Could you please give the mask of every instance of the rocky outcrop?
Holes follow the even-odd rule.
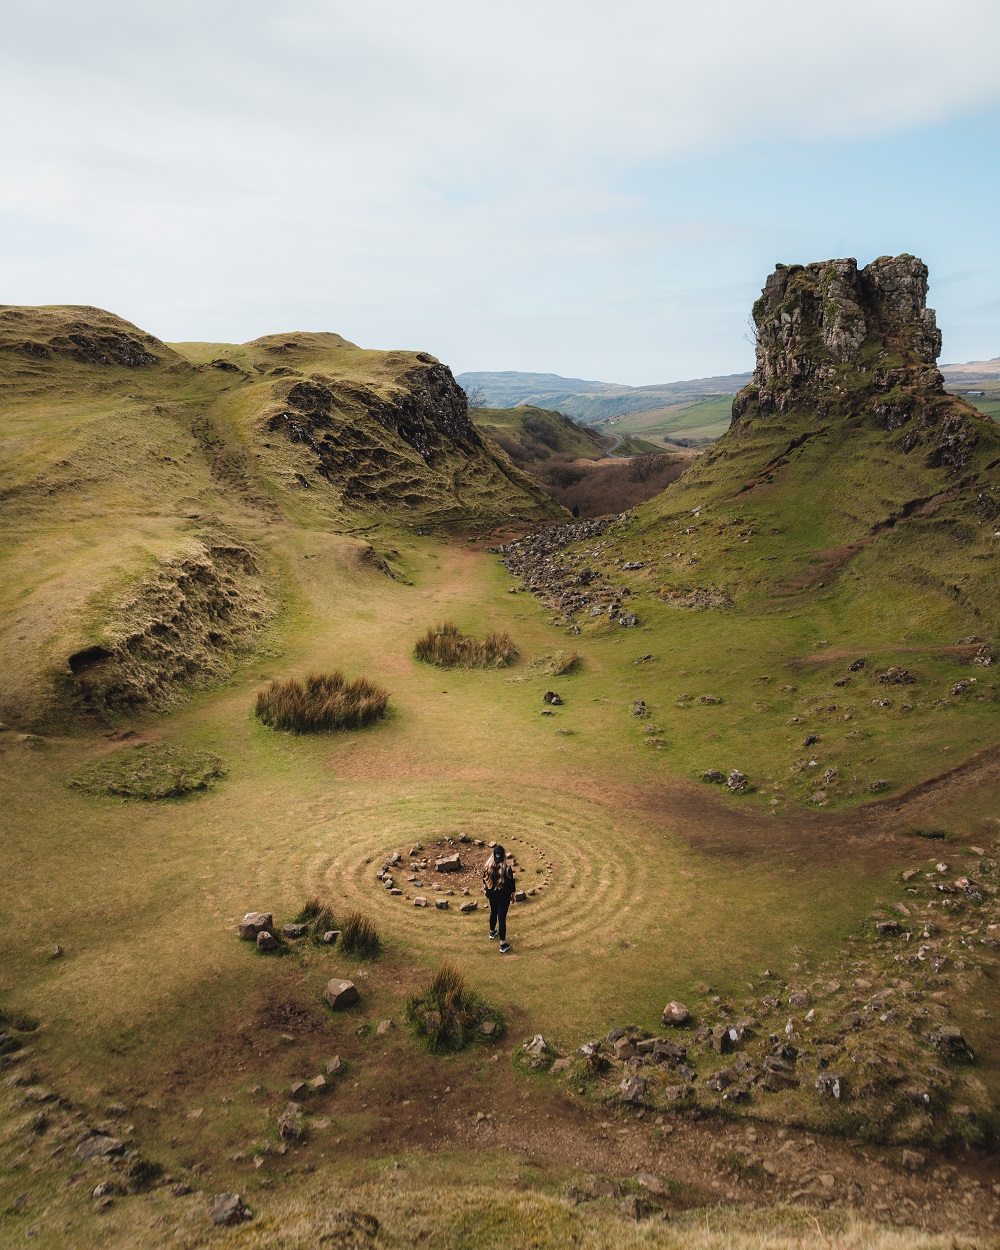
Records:
[[[927,308],[927,267],[914,256],[880,257],[860,270],[855,259],[841,259],[804,265],[777,265],[752,310],[756,336],[756,365],[753,381],[734,398],[732,434],[737,437],[759,420],[809,407],[816,429],[835,417],[868,418],[887,432],[907,427],[900,446],[905,453],[923,450],[929,467],[962,468],[976,439],[976,417],[965,405],[947,395],[936,362],[942,344],[933,309]]]
[[[98,715],[145,705],[162,705],[190,683],[223,675],[276,610],[257,555],[245,544],[219,532],[196,540],[173,559],[160,564],[109,612],[101,637],[69,655],[62,678],[70,704],[77,710]]]

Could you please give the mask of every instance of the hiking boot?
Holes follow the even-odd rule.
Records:
[[[505,940],[501,942],[499,950],[500,954],[505,954],[509,952],[511,948],[510,943]]]

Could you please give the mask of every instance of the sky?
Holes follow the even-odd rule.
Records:
[[[462,370],[533,370],[638,385],[740,371],[753,366],[746,322],[750,307],[774,264],[911,252],[927,261],[947,361],[1000,357],[1000,4],[991,0],[653,0],[362,0],[176,0],[159,5],[111,0],[33,0],[5,11],[0,51],[0,301],[12,304],[90,304],[110,309],[166,340],[242,341],[282,330],[333,330],[366,347],[423,349]]]

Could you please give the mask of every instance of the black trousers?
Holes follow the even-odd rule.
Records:
[[[510,894],[506,892],[488,891],[487,896],[490,907],[490,932],[499,932],[500,941],[506,940],[506,919],[511,900]]]

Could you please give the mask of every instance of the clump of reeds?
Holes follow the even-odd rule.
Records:
[[[410,997],[406,1010],[407,1018],[426,1039],[432,1050],[459,1050],[475,1038],[478,1032],[483,1032],[483,1023],[488,1020],[493,1021],[488,1035],[495,1039],[502,1032],[502,1018],[482,1002],[478,995],[468,989],[463,972],[453,963],[446,961],[440,965],[427,990]]]
[[[364,675],[350,682],[338,671],[331,674],[311,674],[304,680],[272,681],[266,688],[258,693],[255,710],[256,716],[272,728],[300,733],[319,732],[361,728],[373,723],[385,715],[390,692]]]
[[[449,621],[430,628],[416,643],[414,651],[416,659],[441,667],[449,668],[456,667],[475,668],[504,667],[510,664],[517,655],[517,649],[511,637],[504,632],[492,632],[482,640],[462,634],[455,623]]]
[[[349,913],[344,919],[341,931],[340,943],[344,952],[364,958],[374,958],[380,953],[382,946],[380,935],[374,923],[362,913],[356,910]]]

